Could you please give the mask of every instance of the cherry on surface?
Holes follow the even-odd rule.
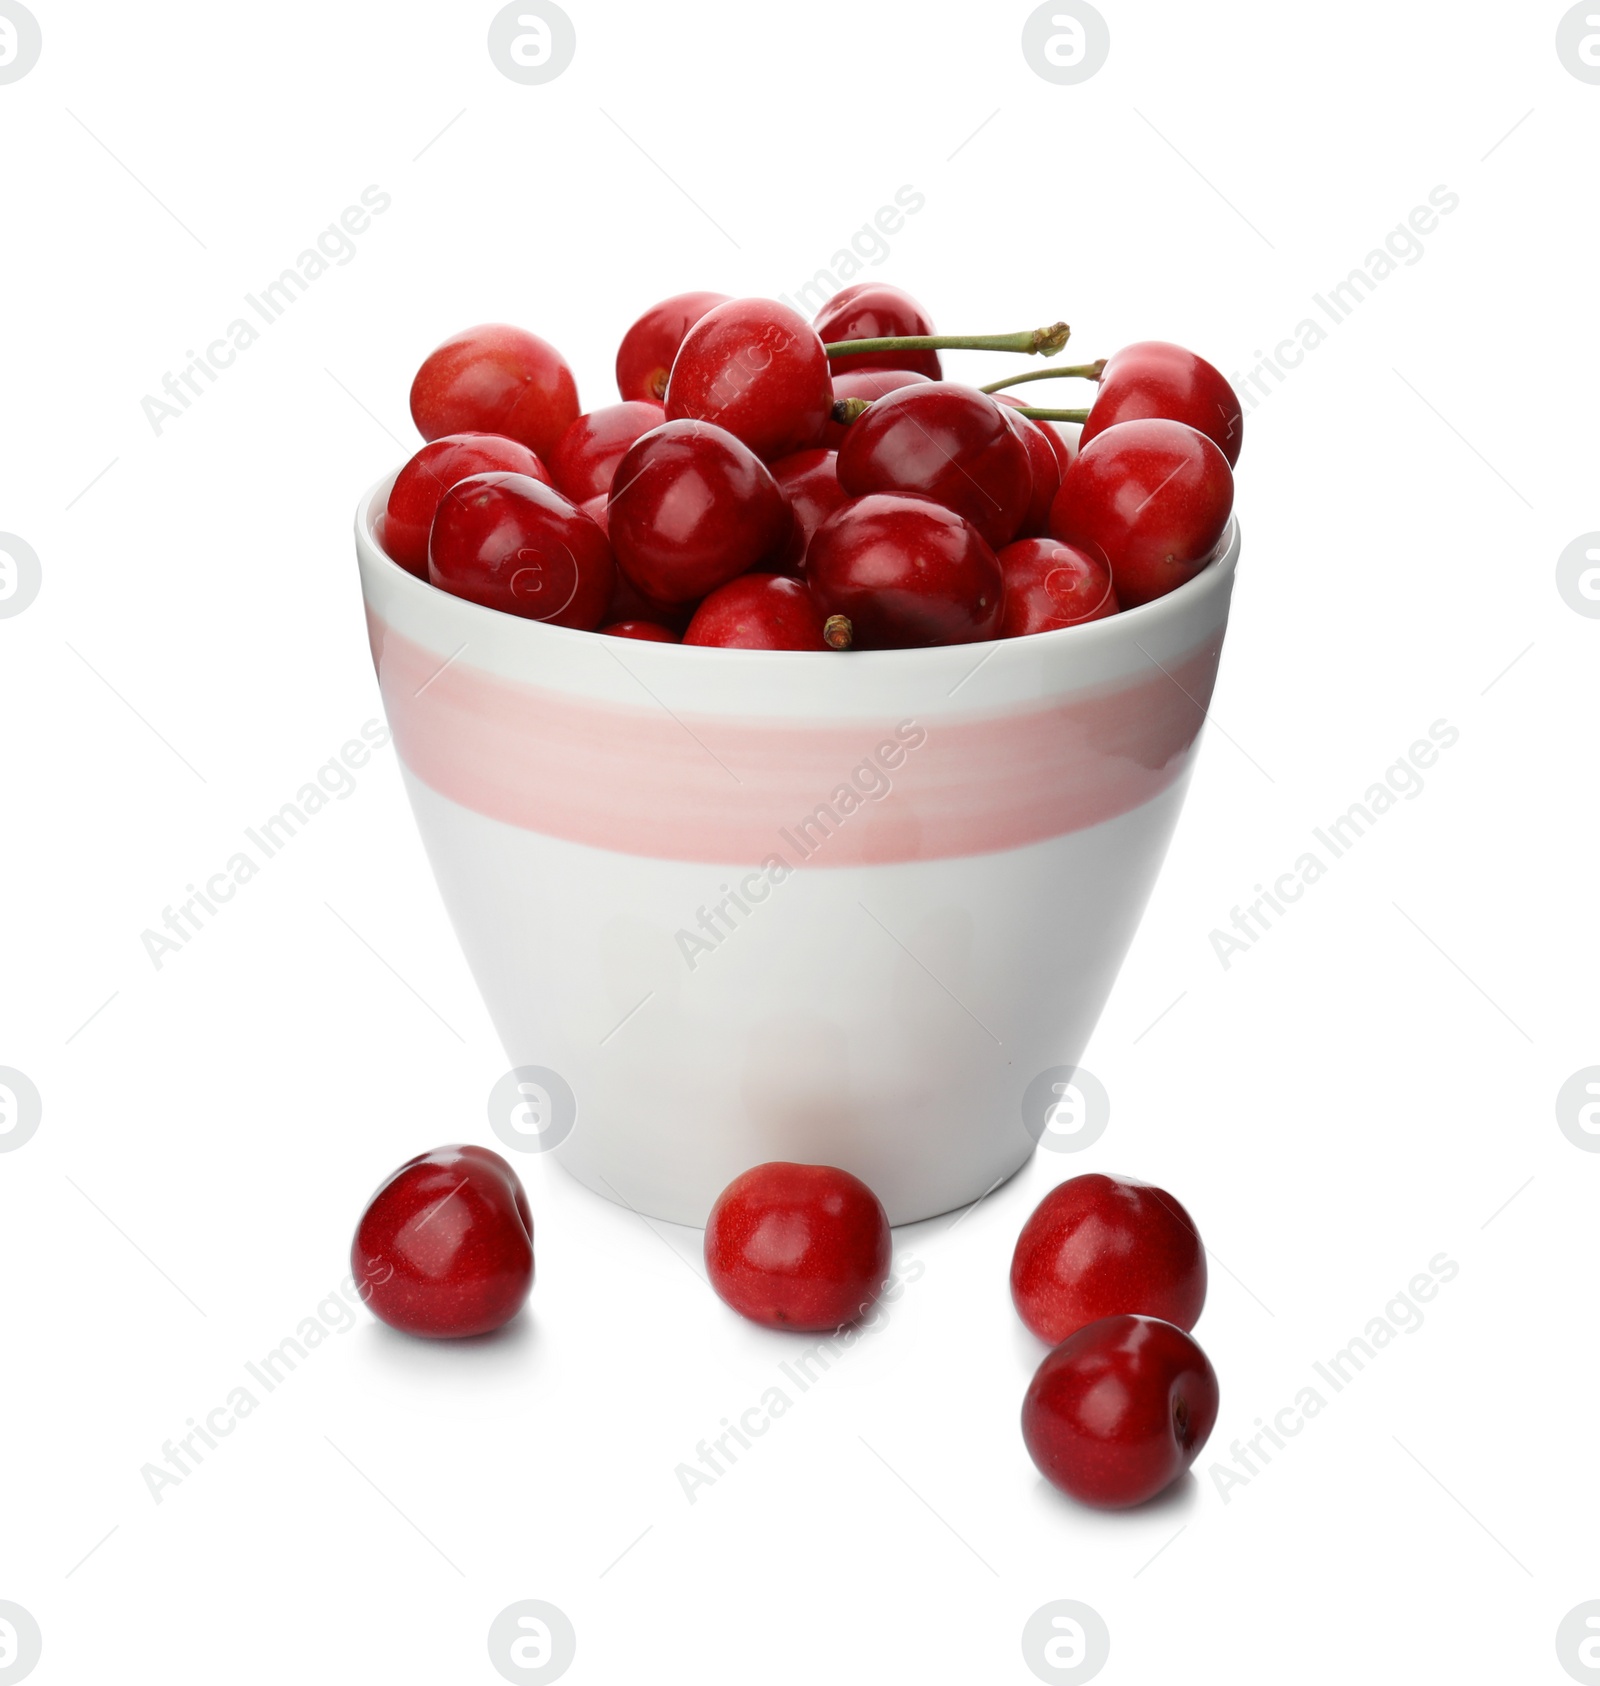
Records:
[[[519,442],[493,434],[451,434],[424,445],[401,470],[389,495],[382,530],[382,546],[391,558],[419,578],[428,579],[428,537],[439,503],[451,486],[474,474],[498,470],[521,473],[550,484],[552,476],[532,450]]]
[[[442,498],[429,541],[429,577],[433,584],[456,596],[521,617],[583,631],[598,627],[611,593],[615,571],[611,549],[602,530],[556,490],[526,475],[486,472],[459,482]]]
[[[672,296],[650,307],[629,327],[618,349],[615,366],[617,386],[622,399],[663,402],[673,362],[689,328],[713,307],[729,302],[729,295],[706,291],[694,291]]]
[[[1064,476],[1050,514],[1050,535],[1107,557],[1121,606],[1129,608],[1157,599],[1193,578],[1213,557],[1225,531],[1233,504],[1233,480],[1226,458],[1210,438],[1183,423],[1158,418],[1120,423],[1085,445]]]
[[[511,1165],[497,1153],[475,1145],[451,1145],[417,1156],[395,1170],[371,1198],[357,1226],[351,1249],[351,1271],[362,1297],[379,1320],[408,1334],[432,1337],[463,1337],[487,1333],[509,1322],[527,1300],[534,1278],[533,1223],[526,1195]]]
[[[697,609],[682,640],[685,645],[766,650],[829,650],[823,635],[824,616],[804,583],[789,576],[766,573],[741,575],[709,594]]]
[[[582,505],[609,492],[617,465],[632,443],[665,420],[661,404],[637,401],[605,406],[577,417],[565,430],[549,461],[550,475],[557,488],[574,503]]]
[[[765,466],[741,441],[720,427],[704,421],[674,420],[650,432],[629,449],[618,468],[609,505],[609,533],[621,569],[638,591],[661,602],[690,603],[769,558],[775,560],[790,536],[792,518],[785,498]]]
[[[1022,1410],[1022,1431],[1027,1450],[1041,1473],[1057,1488],[1083,1503],[1103,1508],[1124,1508],[1145,1502],[1172,1484],[1188,1469],[1205,1444],[1215,1424],[1219,1402],[1218,1380],[1208,1359],[1189,1334],[1169,1323],[1144,1316],[1118,1315],[1101,1319],[1076,1331],[1045,1357],[1028,1388]]]
[[[858,339],[932,335],[935,331],[928,313],[905,291],[879,281],[847,286],[824,305],[812,322],[820,338],[826,344]],[[857,373],[876,370],[909,370],[937,382],[942,376],[939,354],[936,350],[904,349],[861,354],[839,362],[842,368]]]
[[[729,1184],[712,1208],[705,1233],[704,1255],[711,1286],[726,1303],[743,1316],[766,1327],[808,1332],[829,1332],[853,1323],[871,1309],[888,1278],[892,1252],[891,1230],[883,1206],[867,1185],[841,1168],[774,1161],[746,1171]]]
[[[929,383],[900,388],[885,395],[849,425],[838,458],[839,481],[853,498],[875,493],[913,494],[932,500],[970,521],[988,545],[1000,546],[1015,536],[1028,512],[1033,486],[1028,449],[1004,408],[976,389],[947,383]]]
[[[825,521],[813,539],[806,560],[806,580],[825,618],[842,615],[849,621],[854,647],[867,650],[963,643],[999,636],[1003,609],[1003,583],[998,559],[974,527],[952,511],[921,498],[878,494],[851,500]]]
[[[1034,1334],[1054,1345],[1087,1324],[1121,1312],[1162,1319],[1184,1330],[1192,1329],[1204,1306],[1208,1282],[1205,1250],[1195,1224],[1186,1209],[1164,1189],[1127,1177],[1094,1173],[1071,1178],[1046,1195],[1024,1225],[1014,1251],[1010,1277],[1012,1297],[1021,1319]]]
[[[771,299],[737,299],[713,308],[689,329],[673,365],[665,401],[668,420],[703,420],[729,431],[766,462],[818,444],[831,411],[833,390],[828,360],[816,332],[796,312]]]
[[[1209,437],[1222,451],[1231,469],[1237,464],[1242,446],[1243,416],[1241,403],[1232,386],[1213,365],[1179,345],[1151,340],[1127,346],[1105,361],[1097,395],[1083,428],[1082,442],[1085,446],[1113,425],[1134,420],[1161,418],[1185,423]]]
[[[410,390],[410,411],[421,435],[429,441],[451,434],[471,432],[494,433],[519,441],[547,460],[565,430],[580,412],[573,372],[556,348],[532,333],[504,324],[488,324],[467,329],[444,342],[423,361]]]

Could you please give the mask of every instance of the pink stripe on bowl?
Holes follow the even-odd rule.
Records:
[[[624,854],[668,860],[755,866],[775,856],[793,866],[835,867],[940,860],[1010,850],[1092,826],[1138,807],[1171,785],[1186,767],[1216,680],[1223,629],[1154,675],[1078,691],[1055,702],[998,713],[845,722],[672,714],[666,708],[619,706],[512,680],[440,656],[396,632],[368,608],[369,638],[397,751],[418,779],[464,807],[523,829]]]

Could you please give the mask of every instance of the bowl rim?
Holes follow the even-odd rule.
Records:
[[[1034,634],[957,644],[869,651],[772,651],[634,641],[638,651],[675,660],[666,652],[691,650],[696,657],[722,664],[811,664],[848,656],[853,667],[909,669],[915,662],[930,676],[942,666],[963,665],[963,653],[982,653],[981,665],[1002,650],[1018,658],[1088,651],[1097,640],[1102,644],[1130,639],[1137,644],[1140,628],[1155,634],[1165,625],[1183,620],[1208,597],[1229,593],[1241,551],[1241,530],[1236,511],[1230,515],[1218,552],[1195,576],[1164,596],[1106,617]],[[600,633],[553,625],[453,596],[407,570],[386,553],[376,534],[375,522],[399,472],[398,468],[381,477],[358,500],[354,524],[359,557],[389,574],[398,590],[411,595],[421,609],[439,597],[471,619],[493,617],[483,624],[524,640],[531,651],[549,639],[575,650],[589,646]]]

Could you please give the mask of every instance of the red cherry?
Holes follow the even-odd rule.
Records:
[[[853,498],[877,492],[914,494],[934,500],[969,521],[990,546],[1003,545],[1015,535],[1027,513],[1032,494],[1032,477],[1027,448],[1002,407],[975,389],[945,382],[905,387],[887,394],[851,424],[839,453],[838,472],[842,486]]]
[[[599,528],[552,488],[525,475],[488,472],[460,481],[442,499],[429,540],[429,577],[433,584],[459,597],[529,619],[582,630],[597,628],[608,601],[615,572],[611,550]]]
[[[462,432],[494,433],[517,440],[547,459],[580,409],[573,374],[559,352],[542,338],[515,327],[491,324],[467,329],[441,344],[423,361],[410,390],[410,409],[417,428],[427,441]]]
[[[1108,617],[1121,611],[1105,558],[1048,538],[1018,540],[997,552],[1004,583],[1004,609],[1000,636],[1013,637],[1037,633]]]
[[[1105,362],[1096,399],[1083,428],[1082,445],[1115,425],[1132,420],[1159,418],[1186,423],[1206,435],[1221,449],[1231,469],[1237,463],[1242,445],[1243,408],[1231,385],[1214,366],[1182,347],[1164,342],[1141,342],[1121,349]]]
[[[680,641],[677,635],[666,626],[648,620],[623,620],[601,627],[601,635],[644,641],[676,644]]]
[[[358,1225],[351,1249],[351,1270],[363,1297],[377,1318],[404,1333],[434,1337],[461,1337],[486,1333],[507,1323],[525,1303],[534,1279],[533,1222],[523,1186],[506,1160],[488,1149],[469,1145],[442,1147],[409,1160],[389,1176],[370,1200]]]
[[[774,554],[789,537],[792,519],[783,496],[767,469],[750,450],[726,430],[703,421],[675,420],[652,431],[631,447],[618,467],[609,506],[609,532],[621,568],[638,590],[662,602],[690,603]]]
[[[668,420],[690,419],[711,422],[733,434],[767,462],[818,443],[834,399],[828,361],[817,333],[798,314],[773,300],[741,298],[715,307],[689,329],[674,363],[665,401]]]
[[[681,636],[694,612],[695,604],[664,604],[638,591],[619,566],[616,570],[612,591],[603,619],[604,626],[620,622],[651,622],[673,633],[675,639]],[[592,505],[584,505],[584,512],[592,514]],[[604,531],[607,522],[595,516]]]
[[[639,317],[624,335],[616,357],[616,380],[620,396],[625,400],[663,401],[673,361],[689,328],[711,309],[730,300],[728,295],[712,292],[687,292],[659,302]]]
[[[733,1180],[714,1205],[705,1230],[704,1254],[711,1285],[727,1304],[750,1320],[768,1327],[813,1332],[832,1331],[856,1321],[873,1306],[888,1277],[893,1244],[885,1209],[868,1186],[849,1173],[834,1167],[775,1162],[754,1167]]]
[[[603,533],[609,538],[608,513],[609,496],[606,492],[582,501],[579,505],[580,510],[598,525]]]
[[[813,536],[824,520],[847,501],[845,492],[838,482],[835,451],[815,449],[793,454],[774,463],[770,471],[788,501],[794,517],[794,532],[791,546],[784,561],[796,571],[803,567],[804,556]]]
[[[1065,442],[1046,432],[1046,424],[1016,413],[1023,401],[1006,394],[994,394],[996,402],[1006,407],[1007,418],[1022,439],[1028,452],[1033,488],[1028,510],[1020,529],[1020,537],[1041,536],[1047,532],[1049,514],[1064,471],[1059,449]]]
[[[603,407],[577,417],[562,435],[549,462],[554,485],[577,505],[609,491],[617,465],[627,450],[641,435],[661,425],[665,414],[660,404],[636,401]]]
[[[833,374],[832,388],[835,401],[859,397],[870,402],[904,386],[930,384],[929,376],[903,369],[887,369],[852,372],[841,365]],[[847,424],[832,420],[831,415],[825,425],[821,443],[826,448],[837,450],[842,443],[848,430]]]
[[[1217,1377],[1203,1352],[1188,1334],[1169,1323],[1143,1316],[1117,1315],[1086,1325],[1051,1351],[1041,1363],[1026,1394],[1022,1410],[1023,1438],[1035,1465],[1055,1486],[1081,1502],[1105,1508],[1123,1508],[1147,1501],[1177,1480],[1200,1453],[1214,1426],[1220,1401]]]
[[[1221,451],[1209,438],[1184,424],[1163,419],[1120,423],[1087,445],[1065,474],[1050,514],[1050,532],[1054,537],[1106,554],[1119,599],[1125,609],[1159,598],[1196,575],[1212,557],[1225,530],[1233,506],[1233,476]]]
[[[828,650],[823,634],[824,617],[805,585],[796,579],[774,574],[746,574],[727,583],[706,597],[697,610],[682,640],[685,645],[766,650]]]
[[[806,557],[806,580],[825,618],[841,614],[849,619],[856,649],[879,649],[964,643],[999,636],[1004,592],[999,563],[976,529],[950,510],[922,499],[878,494],[848,502],[819,528]]]
[[[914,299],[898,288],[886,284],[866,282],[845,288],[820,309],[812,325],[826,345],[853,339],[933,335],[932,319]],[[915,349],[869,353],[835,359],[836,366],[858,373],[870,370],[910,370],[938,382],[942,372],[937,351]]]
[[[383,546],[389,557],[423,580],[428,578],[427,557],[429,532],[440,501],[451,486],[476,473],[499,470],[521,473],[550,484],[552,478],[539,458],[524,444],[490,434],[458,434],[436,439],[417,452],[400,472],[388,499],[383,528]]]
[[[1205,1250],[1193,1220],[1179,1202],[1162,1189],[1130,1178],[1094,1173],[1071,1178],[1046,1195],[1022,1228],[1011,1265],[1011,1291],[1018,1313],[1033,1333],[1054,1345],[1089,1324],[1118,1313],[1139,1313],[1191,1330],[1201,1314],[1208,1286]]]

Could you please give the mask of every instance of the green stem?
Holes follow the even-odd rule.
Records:
[[[1070,408],[1066,409],[1027,407],[1023,407],[1014,412],[1036,420],[1050,420],[1083,424],[1087,421],[1090,413],[1087,408]]]
[[[1066,345],[1071,330],[1064,321],[1046,327],[1012,334],[970,336],[948,335],[908,335],[843,341],[825,345],[829,359],[876,353],[905,350],[983,350],[1047,356],[1054,356]]]
[[[1090,364],[1031,371],[992,382],[979,389],[991,394],[1013,386],[1039,380],[1062,378],[1081,378],[1099,381],[1102,376],[1106,360],[1102,359]]]

